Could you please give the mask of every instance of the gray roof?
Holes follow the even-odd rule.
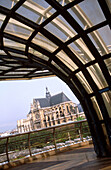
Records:
[[[41,108],[45,107],[49,107],[50,105],[50,104],[47,98],[39,98],[34,100],[39,101]]]
[[[41,108],[45,107],[49,107],[57,104],[69,101],[71,100],[62,92],[63,93],[60,93],[56,95],[50,97],[50,100],[49,100],[46,98],[38,98],[34,100],[39,101]]]
[[[61,93],[60,93],[51,97],[50,100],[50,106],[51,106],[61,103],[68,101],[70,101],[70,100],[63,92]]]

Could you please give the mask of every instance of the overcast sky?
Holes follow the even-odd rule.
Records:
[[[76,103],[80,103],[79,102],[67,85],[58,78],[56,77],[51,77],[49,78],[45,78],[32,80],[28,80],[4,81],[0,81],[0,132],[3,132],[7,130],[12,130],[10,129],[16,128],[17,122],[17,120],[24,118],[26,118],[26,116],[30,110],[30,105],[33,101],[33,98],[45,98],[46,88],[47,86],[50,92],[52,96],[53,95],[54,95],[61,92],[64,92],[67,96],[71,100]]]

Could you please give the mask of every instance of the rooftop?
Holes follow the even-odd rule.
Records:
[[[38,98],[34,99],[34,102],[39,102],[41,108],[46,107],[48,107],[56,105],[64,102],[71,101],[66,95],[62,92],[58,94],[51,96],[50,93],[46,87],[46,98]]]

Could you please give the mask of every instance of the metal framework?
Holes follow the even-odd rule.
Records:
[[[68,84],[68,85],[78,98],[84,109],[89,125],[91,131],[96,152],[98,156],[103,156],[111,154],[111,77],[111,31],[110,33],[111,25],[111,4],[110,0],[43,0],[6,0],[1,0],[0,3],[0,80],[21,79],[30,79],[40,77],[57,75],[61,79]]]

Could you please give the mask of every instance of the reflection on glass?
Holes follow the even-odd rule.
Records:
[[[85,64],[93,60],[94,60],[94,58],[90,52],[89,51],[85,44],[80,40],[82,39],[80,39],[76,41],[68,45],[68,46],[70,49],[82,63]],[[87,53],[88,50],[89,53]]]
[[[95,110],[98,116],[99,120],[103,120],[103,117],[99,106],[97,102],[96,97],[92,97],[91,99]]]
[[[94,81],[98,87],[100,89],[104,88],[108,86],[106,81],[100,68],[98,64],[95,64],[87,68],[87,69],[89,72]]]
[[[33,29],[16,20],[11,18],[8,23],[5,29],[5,33],[6,32],[16,36],[26,39],[28,39],[31,34],[33,31]]]
[[[91,87],[86,79],[81,71],[76,74],[76,75],[79,80],[85,89],[88,93],[92,93],[93,91]]]
[[[1,28],[2,24],[6,17],[5,15],[0,14],[0,26]]]
[[[65,52],[61,50],[56,56],[58,57],[56,58],[59,58],[68,68],[72,71],[76,70],[78,68],[76,64],[64,53]]]
[[[60,68],[58,64],[57,64],[53,61],[50,63],[53,65],[64,74],[67,76],[69,75],[61,68]]]
[[[82,19],[88,24],[85,24],[89,26],[87,27],[91,27],[93,25],[99,24],[99,23],[104,21],[105,19],[105,17],[100,7],[98,2],[96,1],[98,0],[84,0],[86,1],[81,1],[83,2],[79,3],[79,8],[80,6],[81,14],[79,11],[79,15],[81,15],[82,12],[83,17],[82,15],[81,21]]]
[[[33,39],[32,41],[33,43],[38,45],[47,50],[51,52],[53,52],[59,47],[56,45],[44,36],[40,33],[38,33]]]
[[[56,11],[54,9],[52,12],[52,7],[47,4],[46,2],[41,0],[42,1],[35,1],[37,2],[31,1],[25,1],[23,5],[17,10],[17,13],[21,14],[25,17],[38,24],[41,24],[42,23],[48,18]]]
[[[106,58],[105,63],[108,69],[110,76],[111,74],[111,58],[107,59]]]
[[[17,42],[15,41],[13,41],[9,39],[3,38],[4,45],[7,47],[9,47],[15,49],[21,50],[24,51],[25,49],[25,45]]]
[[[44,27],[46,29],[52,33],[54,35],[61,40],[65,42],[66,41],[72,37],[73,37],[77,34],[75,30],[73,30],[73,29],[61,15],[60,15],[54,19],[48,24]]]

